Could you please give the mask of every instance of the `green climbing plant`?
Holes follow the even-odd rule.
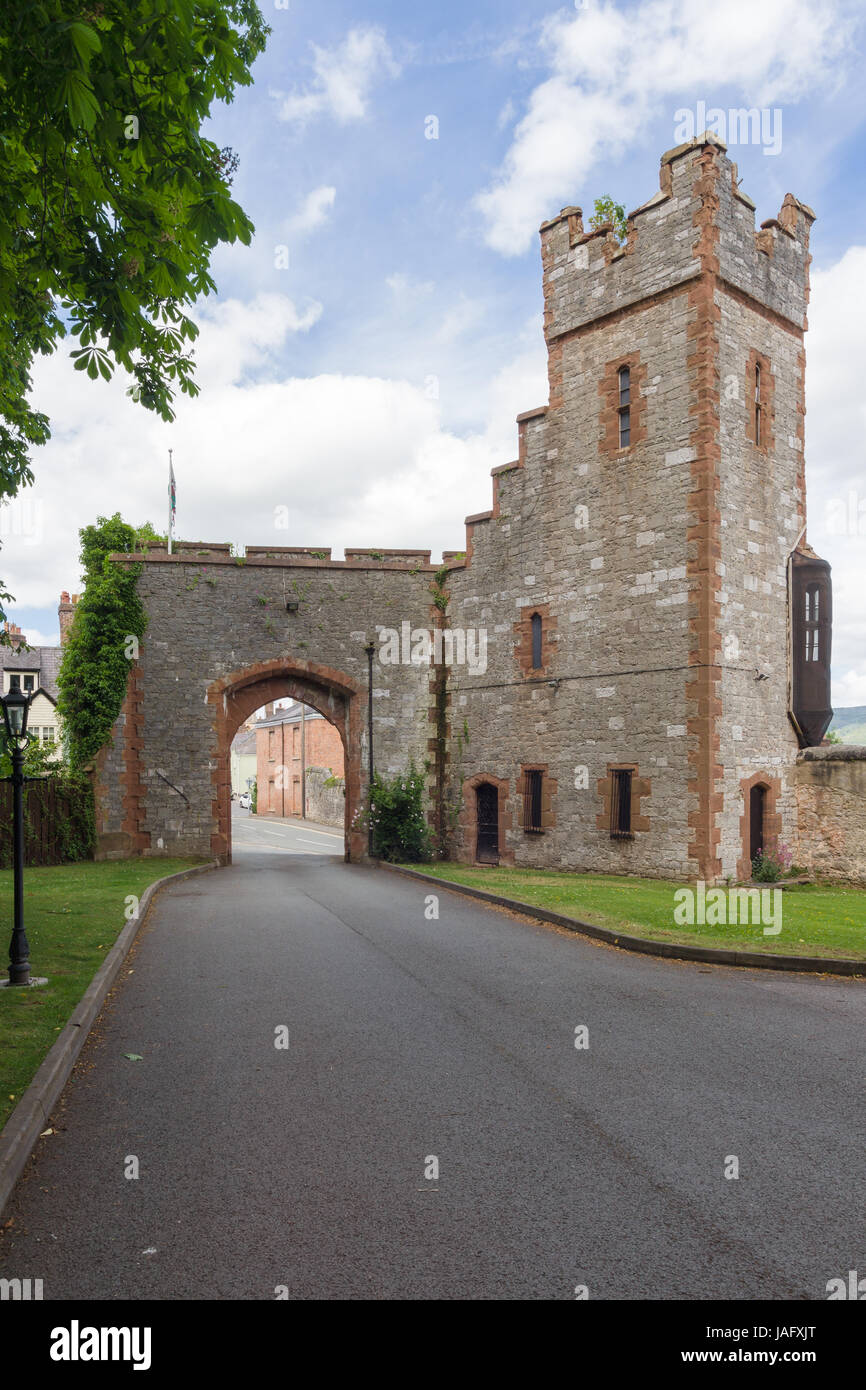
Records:
[[[161,539],[149,522],[137,528],[125,523],[117,512],[111,518],[99,517],[95,524],[82,529],[80,558],[84,575],[84,586],[67,640],[58,679],[59,695],[57,709],[62,728],[68,765],[73,772],[83,770],[107,740],[124,700],[130,666],[138,655],[138,646],[145,632],[146,615],[136,588],[141,565],[110,563],[111,553],[141,554],[143,546]]]

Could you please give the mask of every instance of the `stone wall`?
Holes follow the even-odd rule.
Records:
[[[318,710],[346,736],[346,795],[353,815],[367,789],[367,641],[376,642],[377,627],[409,619],[413,626],[430,626],[432,568],[423,554],[379,561],[365,558],[332,563],[323,552],[250,548],[244,557],[232,557],[229,545],[179,543],[171,556],[156,546],[143,559],[138,587],[154,638],[143,637],[139,661],[132,667],[127,701],[97,766],[99,856],[121,857],[128,854],[230,856],[229,747],[236,731],[253,710],[288,695]],[[430,678],[415,665],[384,665],[377,661],[374,677],[374,749],[377,768],[388,773],[402,769],[410,756],[423,763],[430,739]],[[367,838],[355,831],[347,836],[347,853],[362,856]],[[130,563],[130,557],[115,556],[114,563]]]
[[[804,750],[799,756],[793,773],[797,810],[797,835],[793,845],[795,862],[806,867],[822,878],[866,884],[866,747],[838,745]]]
[[[306,780],[307,808],[307,819],[324,824],[342,828],[344,824],[345,812],[345,785],[341,778],[336,785],[325,785],[334,775],[329,768],[311,766],[307,769]]]

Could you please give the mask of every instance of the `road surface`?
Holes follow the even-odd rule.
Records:
[[[182,882],[161,894],[56,1112],[56,1133],[44,1139],[4,1215],[15,1221],[1,1245],[0,1276],[43,1278],[45,1298],[271,1299],[284,1287],[291,1298],[573,1299],[583,1285],[592,1299],[826,1298],[826,1281],[866,1267],[863,1068],[866,992],[859,982],[701,966],[630,955],[438,890],[438,918],[428,884],[340,860],[342,838],[316,840],[312,828],[237,817],[233,867]],[[588,1028],[589,1048],[574,1046],[580,1026]]]

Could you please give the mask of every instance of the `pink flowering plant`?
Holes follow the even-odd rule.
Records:
[[[754,880],[761,882],[775,882],[788,873],[791,868],[793,860],[792,852],[787,845],[781,842],[776,842],[760,848],[752,861],[752,875]]]

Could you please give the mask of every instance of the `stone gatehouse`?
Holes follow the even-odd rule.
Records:
[[[467,519],[465,548],[431,564],[430,552],[349,550],[337,561],[327,548],[258,546],[234,557],[228,545],[184,543],[146,555],[138,585],[153,634],[131,670],[126,703],[96,769],[101,855],[212,854],[231,857],[228,746],[252,710],[288,695],[332,720],[346,750],[346,855],[362,858],[367,839],[354,823],[366,790],[371,647],[373,760],[381,773],[404,770],[410,758],[429,767],[429,814],[444,849],[463,860],[717,880],[746,874],[755,847],[779,836],[807,863],[811,840],[799,836],[809,781],[797,773],[800,748],[819,742],[829,720],[830,588],[828,567],[807,547],[804,461],[805,355],[811,209],[788,194],[777,217],[755,228],[754,209],[721,142],[707,135],[663,155],[659,191],[629,216],[625,246],[606,228],[585,233],[580,208],[569,207],[541,227],[549,402],[518,415],[518,457],[494,472],[491,510]]]

